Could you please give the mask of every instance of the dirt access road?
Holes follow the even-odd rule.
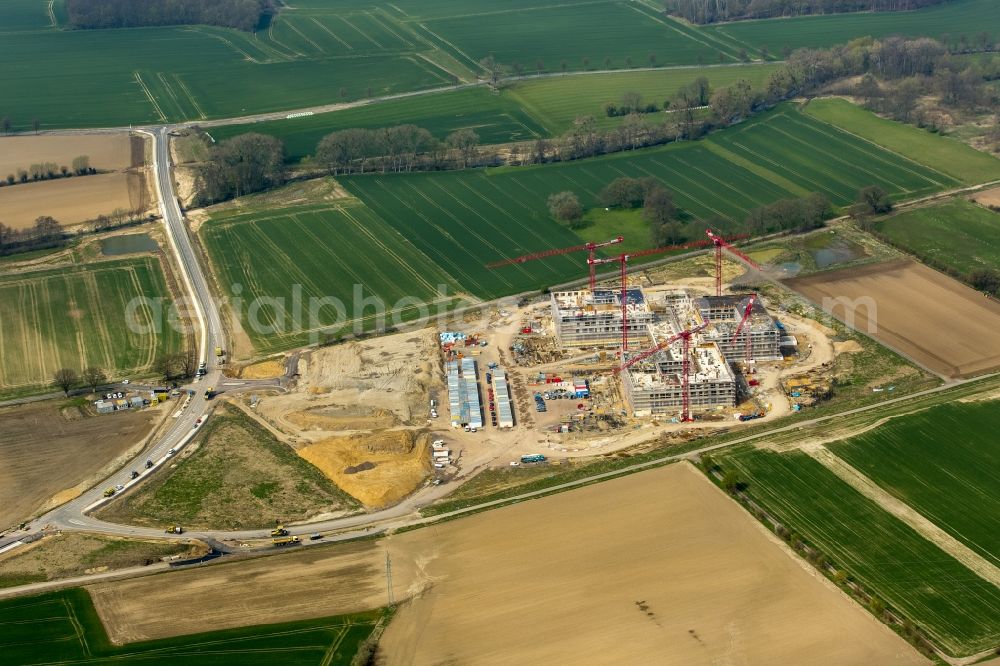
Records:
[[[928,267],[910,260],[903,260],[852,268],[788,280],[784,283],[822,307],[827,300],[835,304],[830,312],[861,332],[865,332],[919,364],[945,378],[965,378],[1000,368],[1000,303]]]
[[[394,598],[405,603],[383,638],[387,664],[498,662],[522,663],[631,662],[652,657],[659,663],[840,663],[917,664],[926,662],[903,641],[806,566],[687,463],[683,463],[378,540],[303,550],[285,555],[90,587],[99,613],[115,641],[134,641],[249,624],[337,614],[386,603],[385,558],[391,556]]]

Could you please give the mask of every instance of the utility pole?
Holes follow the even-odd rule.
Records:
[[[392,579],[391,558],[388,549],[386,552],[386,562],[385,566],[386,570],[387,589],[388,597],[388,602],[390,606],[395,605]]]

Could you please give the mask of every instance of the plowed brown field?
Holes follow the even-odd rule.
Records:
[[[84,416],[78,407],[62,407],[62,401],[56,400],[0,409],[0,528],[5,528],[24,519],[49,500],[68,501],[85,489],[87,481],[139,442],[151,429],[153,420],[158,414],[151,410],[125,412],[96,416]]]
[[[144,176],[138,173],[115,172],[110,173],[21,184],[0,188],[0,208],[3,224],[16,229],[29,228],[39,216],[51,216],[67,227],[92,219],[102,214],[109,214],[116,209],[138,209],[147,206]]]
[[[91,166],[101,171],[114,171],[142,165],[133,163],[132,138],[126,133],[116,134],[67,135],[27,135],[0,137],[0,178],[6,178],[7,174],[16,173],[18,169],[29,169],[30,165],[49,162],[72,168],[72,162],[77,156],[88,155]],[[138,143],[144,140],[140,137],[133,137]]]
[[[1000,368],[1000,303],[949,277],[915,261],[903,260],[816,274],[786,281],[787,285],[826,309],[824,302],[833,303],[832,314],[842,320],[853,312],[854,328],[869,334],[937,374],[947,377],[968,377]],[[845,307],[844,303],[854,303],[856,307]]]
[[[926,664],[909,645],[799,560],[689,464],[678,464],[371,542],[301,550],[281,556],[90,587],[100,615],[115,641],[133,641],[243,625],[344,613],[384,604],[386,599],[385,552],[391,555],[395,600],[406,602],[384,634],[382,649],[387,664],[493,663],[840,664]]]

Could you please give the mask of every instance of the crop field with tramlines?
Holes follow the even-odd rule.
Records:
[[[88,366],[99,366],[111,375],[148,373],[157,355],[182,350],[183,335],[167,324],[172,304],[158,259],[148,258],[103,262],[75,267],[0,275],[0,395],[11,395],[49,384],[55,370],[66,367],[79,371]],[[129,306],[138,296],[153,299],[149,305]],[[128,324],[130,320],[137,325],[133,331]]]
[[[545,2],[533,7],[474,12],[456,11],[455,15],[411,23],[417,33],[470,67],[489,54],[504,64],[519,64],[529,71],[557,71],[597,68],[622,68],[666,64],[700,64],[718,62],[720,50],[726,63],[736,61],[737,48],[728,43],[704,39],[697,30],[688,28],[643,3],[610,0],[605,2],[565,4]]]
[[[968,655],[996,646],[1000,640],[1000,589],[975,574],[961,563],[849,486],[821,463],[802,452],[781,453],[744,449],[719,457],[723,466],[737,470],[750,496],[790,530],[796,532],[830,558],[831,562],[913,622],[950,655]]]
[[[738,126],[712,136],[711,141],[742,159],[796,183],[807,190],[823,193],[836,204],[841,205],[852,201],[859,189],[869,185],[880,185],[895,199],[910,199],[959,185],[959,180],[935,170],[925,162],[914,161],[830,125],[818,121],[784,104],[775,113],[765,114]]]
[[[116,646],[111,644],[88,593],[81,587],[53,593],[0,601],[0,652],[8,664],[144,663],[169,664],[283,664],[310,666],[317,664],[349,665],[361,646],[378,625],[385,621],[381,611],[204,633]]]
[[[443,267],[425,255],[419,244],[363,206],[344,204],[242,210],[214,215],[201,231],[220,284],[226,293],[240,299],[235,307],[243,328],[259,351],[288,349],[306,343],[312,335],[374,329],[377,323],[375,306],[354,307],[361,299],[378,297],[387,307],[388,326],[420,316],[420,304],[433,304],[445,308],[453,303],[461,290],[466,290]],[[336,299],[345,306],[343,313],[334,305],[315,301],[315,316],[311,316],[310,299]]]
[[[988,153],[976,150],[958,140],[940,135],[909,125],[881,118],[860,107],[838,98],[812,100],[803,111],[812,117],[840,128],[845,131],[872,142],[909,159],[931,167],[939,174],[949,176],[965,184],[976,184],[1000,179],[1000,161]]]
[[[1000,444],[991,434],[1000,430],[1000,411],[996,402],[948,403],[923,412],[893,419],[873,430],[853,438],[827,445],[829,450],[994,564],[1000,567],[1000,496],[996,493],[1000,485]]]
[[[864,12],[735,22],[702,28],[698,31],[705,38],[715,37],[739,44],[752,51],[766,45],[772,54],[779,54],[786,47],[793,49],[805,47],[811,48],[828,47],[865,36],[882,37],[896,35],[938,37],[949,36],[954,40],[963,34],[971,38],[985,30],[995,33],[1000,23],[1000,4],[992,0],[955,0],[920,10],[897,12]]]

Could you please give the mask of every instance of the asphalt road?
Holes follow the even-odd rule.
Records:
[[[219,386],[224,377],[216,365],[215,346],[225,347],[225,340],[219,312],[186,230],[176,197],[171,173],[167,127],[145,132],[154,138],[155,152],[155,176],[161,211],[185,288],[192,319],[198,323],[199,359],[207,364],[208,373],[201,380],[188,386],[195,391],[187,404],[172,416],[173,422],[163,434],[120,470],[77,498],[45,514],[32,522],[28,529],[0,538],[0,549],[28,535],[42,532],[45,528],[102,532],[107,534],[166,537],[163,531],[118,525],[98,520],[85,514],[97,504],[106,500],[103,493],[106,488],[139,483],[153,474],[169,460],[168,450],[181,448],[194,434],[197,420],[208,415],[211,405],[204,395],[205,388]],[[140,477],[132,482],[130,473],[134,470],[140,472]],[[155,466],[148,471],[145,467],[146,460],[152,460]]]

